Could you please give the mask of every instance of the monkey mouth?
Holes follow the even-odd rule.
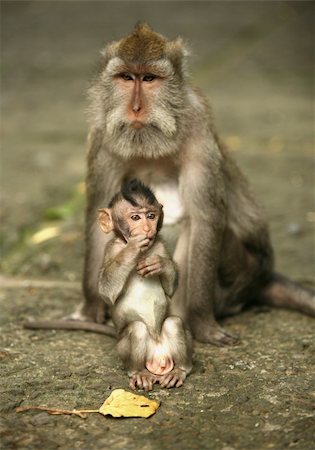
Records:
[[[133,121],[131,123],[131,127],[135,129],[142,129],[145,125],[144,123],[138,120]]]

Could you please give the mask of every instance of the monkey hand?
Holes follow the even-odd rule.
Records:
[[[150,246],[151,245],[151,241],[146,235],[140,234],[139,235],[135,235],[130,237],[128,240],[126,247],[129,251],[131,251],[134,256],[138,256],[141,252],[145,252]]]
[[[143,277],[148,277],[162,274],[165,270],[166,264],[167,259],[162,257],[159,255],[154,255],[149,257],[148,257],[141,260],[137,265],[137,273]]]
[[[137,388],[142,389],[146,391],[151,391],[153,387],[157,380],[157,377],[153,374],[148,371],[149,370],[143,369],[145,370],[139,371],[134,373],[130,378],[129,386],[134,390]]]
[[[167,388],[178,387],[182,386],[186,378],[186,372],[183,370],[179,368],[175,368],[168,373],[159,377],[159,383],[163,388]]]

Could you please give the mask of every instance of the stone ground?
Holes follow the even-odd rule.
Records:
[[[171,37],[181,34],[191,45],[191,76],[211,99],[219,130],[253,185],[269,221],[279,270],[314,287],[314,145],[313,2],[55,2],[1,1],[2,124],[1,183],[2,198],[1,225],[2,246],[0,307],[1,355],[0,449],[13,449],[216,449],[220,450],[285,449],[312,450],[314,443],[315,390],[314,373],[314,320],[294,312],[263,309],[250,310],[225,321],[224,326],[241,335],[241,342],[237,347],[221,348],[195,343],[194,371],[181,389],[166,391],[156,387],[149,397],[161,400],[160,410],[150,419],[114,419],[92,414],[85,420],[72,416],[51,416],[42,411],[15,413],[16,406],[39,405],[64,408],[98,408],[114,388],[128,388],[127,378],[117,357],[113,340],[104,336],[82,332],[25,331],[21,325],[29,317],[58,317],[73,310],[82,299],[80,288],[83,253],[83,225],[86,121],[84,114],[87,83],[102,44],[128,33],[138,19],[147,20],[155,29]]]

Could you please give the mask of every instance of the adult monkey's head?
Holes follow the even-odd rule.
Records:
[[[121,40],[110,43],[103,51],[98,73],[89,91],[91,102],[90,111],[94,125],[105,131],[104,140],[112,152],[125,159],[132,157],[157,158],[175,153],[182,136],[182,121],[185,115],[185,108],[186,100],[184,58],[187,52],[181,38],[171,41],[155,32],[145,23],[139,23],[131,34]]]

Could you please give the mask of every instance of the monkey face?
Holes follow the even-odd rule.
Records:
[[[131,133],[139,142],[149,133],[155,133],[159,132],[170,138],[176,133],[177,127],[176,120],[168,102],[170,100],[168,90],[169,79],[171,78],[172,71],[172,67],[170,62],[166,60],[144,65],[137,63],[127,63],[123,60],[117,57],[110,61],[106,71],[112,82],[114,95],[117,100],[108,112],[107,123],[107,129],[110,134],[115,133],[116,137],[122,133]]]
[[[131,237],[142,235],[146,237],[150,240],[150,246],[154,242],[156,235],[159,230],[159,226],[161,213],[161,207],[158,203],[151,205],[143,204],[135,206],[123,199],[114,205],[111,211],[114,226],[113,229],[117,236],[128,242]]]
[[[181,122],[186,117],[187,91],[184,83],[186,75],[184,62],[187,51],[184,44],[180,38],[173,41],[168,40],[154,31],[146,24],[138,24],[130,35],[118,41],[110,43],[102,52],[102,59],[99,66],[100,70],[94,84],[89,88],[89,95],[91,99],[90,116],[93,123],[97,123],[99,128],[104,129],[104,141],[112,153],[125,160],[135,157],[146,158],[155,158],[164,157],[176,154],[179,143],[183,138],[180,132]]]
[[[157,210],[153,208],[146,208],[130,207],[127,213],[126,218],[127,223],[129,228],[129,236],[145,235],[148,238],[153,242],[157,233],[157,229],[159,217],[159,214]]]

